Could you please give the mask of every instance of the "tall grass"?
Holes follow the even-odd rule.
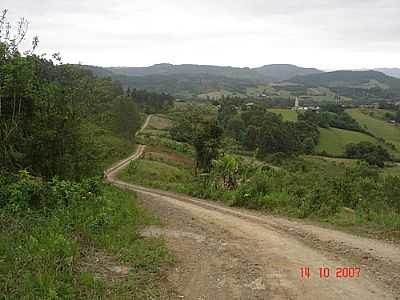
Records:
[[[15,180],[15,184],[2,185],[0,197],[2,207],[0,211],[0,299],[80,299],[141,298],[156,297],[161,292],[154,283],[163,264],[168,262],[170,258],[162,242],[155,239],[143,239],[138,232],[141,227],[158,222],[138,206],[135,195],[112,187],[100,185],[94,181],[80,184],[55,180],[49,183],[42,183],[25,173]],[[127,276],[112,273],[107,269],[116,266],[124,266],[130,270]]]

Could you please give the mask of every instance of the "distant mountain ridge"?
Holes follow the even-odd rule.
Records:
[[[256,83],[262,83],[285,80],[295,76],[322,73],[322,71],[312,68],[304,68],[287,64],[281,64],[267,65],[257,68],[242,68],[226,66],[199,65],[189,64],[175,65],[163,63],[147,67],[117,67],[105,68],[108,70],[118,75],[135,76],[139,76],[162,75],[166,76],[173,75],[189,75],[193,76],[198,75],[205,75],[220,76],[230,78],[253,81]]]
[[[378,88],[385,92],[375,93],[376,97],[385,97],[392,94],[400,95],[400,78],[391,77],[381,72],[394,74],[400,70],[395,68],[389,69],[379,69],[383,72],[372,70],[361,70],[351,71],[347,70],[328,72],[324,72],[314,68],[304,68],[288,64],[279,64],[267,65],[256,68],[244,68],[224,66],[200,65],[190,64],[176,65],[163,63],[147,67],[110,67],[106,68],[93,66],[80,66],[93,72],[98,77],[110,77],[121,82],[125,88],[131,88],[144,89],[157,92],[164,92],[172,94],[178,97],[189,97],[211,92],[225,90],[233,92],[245,92],[247,88],[277,82],[285,83],[289,82],[309,87],[324,87],[341,90],[337,93],[353,95],[355,89],[359,90],[355,96],[362,97],[366,93],[361,90],[367,91],[373,88]]]
[[[297,76],[290,79],[290,82],[301,84],[308,86],[338,87],[370,88],[377,87],[384,89],[400,90],[400,79],[392,77],[380,72],[371,70],[369,71],[350,71],[345,70],[341,71],[328,72],[303,76]]]
[[[400,68],[378,68],[373,70],[381,72],[389,76],[396,77],[396,78],[400,78]]]
[[[124,87],[143,89],[159,92],[165,92],[180,96],[184,90],[186,94],[194,95],[219,90],[242,91],[251,86],[286,80],[296,76],[322,73],[322,71],[311,68],[304,68],[292,65],[284,64],[267,65],[257,68],[245,68],[190,64],[178,65],[167,64],[163,63],[147,67],[110,67],[106,68],[94,66],[80,66],[83,68],[92,71],[94,75],[101,77],[110,77],[121,82]]]

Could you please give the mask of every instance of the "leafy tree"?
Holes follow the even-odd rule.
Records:
[[[140,128],[140,120],[138,107],[131,97],[125,96],[118,96],[114,101],[114,126],[116,132],[121,135],[130,140],[134,139],[136,131]]]
[[[243,138],[242,143],[248,150],[255,150],[258,144],[258,139],[259,131],[257,127],[252,125],[251,125],[247,127]]]
[[[239,176],[239,163],[233,156],[225,154],[220,158],[216,160],[213,160],[212,165],[212,170],[213,176],[217,178],[217,179],[221,179],[224,187],[229,190],[233,190],[237,187]]]
[[[231,136],[238,141],[240,140],[243,134],[245,128],[244,121],[239,117],[237,116],[228,120],[226,127],[229,134]]]
[[[218,157],[220,144],[223,131],[221,127],[219,127],[216,121],[208,120],[203,122],[202,126],[199,127],[195,133],[194,137],[193,142],[196,152],[196,170],[201,170],[205,172],[210,172],[212,165],[212,161]]]
[[[363,159],[371,165],[375,165],[379,167],[384,167],[384,162],[390,160],[391,160],[391,156],[386,149],[379,145],[375,145],[369,142],[361,142],[357,144],[348,144],[346,147],[346,156],[350,158]]]

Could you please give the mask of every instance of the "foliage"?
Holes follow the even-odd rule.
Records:
[[[324,128],[332,127],[337,128],[361,132],[365,132],[356,121],[348,114],[344,110],[341,106],[333,104],[326,104],[321,107],[321,112],[316,112],[308,110],[303,113],[299,114],[298,119],[304,121],[314,124],[317,126]]]
[[[90,181],[80,184],[57,180],[47,183],[38,181],[25,172],[20,174],[15,184],[7,186],[6,193],[9,197],[6,203],[2,200],[3,207],[0,211],[0,254],[2,261],[0,268],[0,293],[8,299],[72,299],[143,298],[156,295],[160,292],[153,283],[160,266],[169,260],[168,254],[160,241],[154,240],[142,240],[138,234],[138,227],[155,222],[147,214],[138,207],[131,193],[120,191],[114,188],[105,187],[96,181]],[[106,278],[97,264],[126,265],[131,269],[130,274],[126,279]]]
[[[209,172],[212,167],[212,161],[218,157],[220,144],[221,142],[222,130],[215,121],[204,121],[202,125],[195,133],[193,143],[196,153],[196,170],[200,170],[205,172]]]
[[[400,157],[398,149],[400,149],[400,127],[378,119],[372,117],[367,114],[365,114],[359,109],[351,109],[347,112],[355,119],[372,135],[376,137],[382,138],[387,143],[393,144],[396,148],[393,154],[394,154],[398,157]]]
[[[15,37],[11,32],[5,11],[0,19],[0,259],[0,294],[6,299],[66,299],[141,298],[158,297],[158,289],[153,285],[161,264],[168,256],[160,241],[140,239],[137,226],[150,224],[149,217],[136,206],[131,194],[103,186],[98,180],[90,178],[100,174],[106,163],[119,157],[133,147],[134,135],[141,121],[135,95],[125,95],[121,85],[108,79],[95,79],[91,73],[75,66],[62,64],[59,54],[50,59],[34,54],[38,39],[33,39],[33,49],[21,54],[18,48],[26,33],[27,22],[21,19]],[[108,274],[100,274],[98,263],[128,264],[131,270],[127,279],[104,278]],[[143,102],[148,102],[157,95],[152,94]],[[105,257],[114,261],[108,262],[98,261]]]
[[[163,93],[159,94],[154,92],[150,92],[143,90],[139,90],[135,89],[131,90],[128,88],[127,92],[127,96],[132,97],[141,107],[146,113],[151,114],[158,113],[172,107],[174,102],[174,98],[170,95]]]
[[[348,144],[346,147],[346,156],[350,158],[362,159],[366,161],[371,165],[375,165],[382,168],[384,167],[384,162],[392,159],[391,158],[390,155],[386,149],[379,145],[375,145],[369,142],[361,142],[357,144]]]
[[[315,152],[324,154],[324,156],[343,157],[345,156],[345,148],[347,144],[353,143],[357,143],[365,141],[373,143],[379,143],[374,137],[363,133],[352,131],[335,128],[319,128],[320,134],[319,142],[315,150]]]

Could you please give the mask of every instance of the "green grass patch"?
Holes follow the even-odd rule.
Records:
[[[371,116],[363,112],[359,109],[351,109],[347,111],[358,123],[377,138],[383,138],[387,142],[393,144],[397,149],[397,155],[400,156],[400,126],[395,125]]]
[[[400,164],[396,163],[398,164],[387,164],[384,169],[383,172],[384,175],[386,176],[390,175],[392,176],[396,176],[400,177]]]
[[[133,162],[119,174],[119,178],[125,181],[134,183],[149,187],[178,192],[185,193],[189,192],[193,180],[192,169],[193,168],[174,165],[170,162],[165,162],[155,160],[141,159]]]
[[[162,266],[170,261],[170,257],[162,241],[157,239],[144,239],[137,232],[142,226],[159,223],[138,205],[135,194],[106,186],[101,188],[101,195],[77,198],[65,206],[58,206],[52,209],[31,209],[15,211],[5,208],[0,210],[0,293],[3,299],[147,299],[159,297],[160,290],[156,283]],[[113,274],[107,268],[115,266],[124,266],[129,268],[129,275],[121,278],[119,274]]]
[[[99,169],[98,174],[102,174],[103,170],[116,161],[124,158],[130,155],[135,152],[136,146],[135,142],[122,137],[117,136],[110,130],[101,128],[92,123],[85,123],[85,131],[87,131],[90,136],[90,140],[95,146],[95,148],[98,154],[99,163],[98,165]]]
[[[287,121],[296,122],[298,118],[297,118],[298,116],[296,111],[288,109],[269,109],[270,112],[281,115],[284,121]]]
[[[367,141],[375,144],[377,143],[376,139],[366,134],[358,132],[341,129],[335,128],[330,128],[328,129],[324,128],[320,128],[320,141],[316,148],[317,152],[321,153],[325,152],[331,155],[339,156],[343,156],[345,152],[345,148],[347,144],[354,143],[358,143],[363,141]]]

